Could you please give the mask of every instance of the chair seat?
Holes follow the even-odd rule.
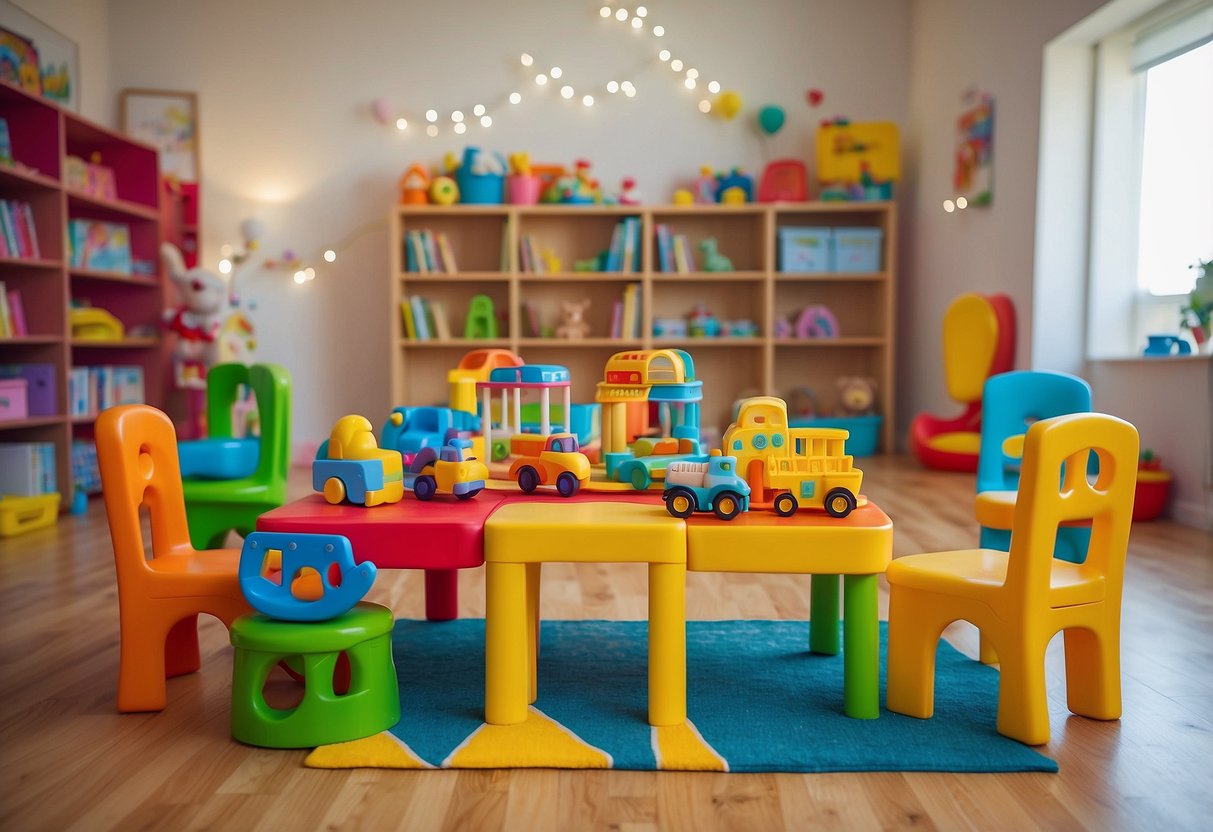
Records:
[[[168,554],[148,560],[148,567],[157,574],[170,575],[222,575],[232,577],[236,575],[241,553],[240,549],[217,549],[193,552],[188,554]]]
[[[1006,578],[1008,553],[989,549],[972,549],[912,555],[896,559],[888,568],[886,576],[890,584],[915,589],[952,595],[961,594],[962,587],[966,595],[991,598],[1001,590]],[[1093,603],[1103,600],[1105,593],[1104,577],[1084,575],[1080,566],[1059,560],[1053,560],[1050,585],[1050,607],[1057,608]]]
[[[187,504],[204,502],[217,503],[250,502],[266,500],[272,501],[277,505],[284,501],[284,497],[280,496],[267,484],[252,478],[230,480],[188,480],[183,482],[185,500]],[[280,486],[279,490],[284,490],[284,486]]]
[[[978,455],[980,448],[980,434],[976,432],[959,431],[941,433],[931,437],[927,440],[927,444],[934,450],[951,453]]]
[[[230,628],[231,643],[238,648],[267,652],[310,654],[342,651],[373,638],[384,636],[392,630],[394,620],[391,610],[383,606],[367,602],[359,602],[349,611],[333,619],[317,622],[291,622],[272,619],[260,614],[250,614],[238,618]]]

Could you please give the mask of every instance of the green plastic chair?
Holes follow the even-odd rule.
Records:
[[[245,536],[255,529],[256,520],[260,515],[285,503],[290,437],[290,377],[285,369],[277,365],[259,364],[248,366],[237,364],[220,364],[208,371],[207,407],[209,435],[213,437],[232,437],[232,409],[242,384],[249,384],[254,394],[258,410],[261,434],[257,467],[250,477],[227,480],[188,480],[183,483],[191,543],[198,549],[220,548],[229,530]]]
[[[299,748],[349,741],[373,735],[394,726],[400,719],[400,700],[391,647],[392,613],[387,607],[361,601],[353,609],[334,619],[317,622],[291,622],[274,620],[257,613],[239,617],[231,626],[230,636],[234,649],[231,719],[232,736],[239,741],[254,746],[273,748]],[[268,675],[275,665],[283,661],[301,669],[304,686],[303,698],[295,708],[277,709],[269,705],[262,692]],[[342,652],[349,658],[350,675],[348,691],[335,692],[334,677]]]

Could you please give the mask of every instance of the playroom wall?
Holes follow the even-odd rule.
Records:
[[[749,117],[726,122],[699,114],[694,105],[704,93],[685,90],[673,72],[655,58],[658,41],[599,18],[596,2],[400,2],[373,0],[351,4],[279,0],[110,0],[110,80],[114,93],[124,87],[146,86],[197,90],[200,103],[204,260],[213,265],[223,242],[237,243],[239,221],[251,215],[266,221],[265,253],[278,254],[285,246],[311,257],[363,226],[372,226],[311,283],[296,288],[287,273],[256,270],[240,275],[241,290],[258,302],[259,358],[285,364],[295,379],[295,435],[298,440],[318,439],[343,412],[385,413],[387,408],[387,239],[384,223],[399,174],[414,160],[434,162],[470,143],[504,151],[529,150],[535,160],[593,159],[595,173],[611,188],[625,175],[635,175],[645,201],[667,201],[673,188],[704,163],[759,171],[767,158],[809,157],[817,120],[842,112],[856,119],[890,119],[904,125],[908,116],[909,4],[889,0],[737,3],[649,0],[649,23],[667,26],[663,44],[702,74],[742,93]],[[420,132],[426,107],[438,108],[447,126],[451,109],[496,104],[515,87],[525,96],[522,106],[493,110],[493,128],[429,139]],[[536,56],[537,68],[559,65],[579,94],[593,80],[594,108],[561,99],[551,84],[541,92],[517,63],[523,50]],[[751,119],[757,105],[777,102],[788,111],[788,123],[775,138],[763,141]],[[379,95],[391,99],[412,123],[405,135],[372,121],[368,104]],[[629,101],[600,88],[610,79],[634,81],[639,95]],[[809,86],[826,91],[825,105],[812,111],[803,99]]]

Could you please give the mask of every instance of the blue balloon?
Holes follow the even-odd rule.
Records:
[[[761,129],[768,135],[774,135],[781,129],[785,121],[785,111],[781,107],[774,105],[766,105],[758,112],[758,123]]]

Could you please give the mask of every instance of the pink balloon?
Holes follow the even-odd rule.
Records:
[[[373,117],[381,124],[386,125],[392,120],[392,107],[389,100],[381,97],[374,100],[371,106]]]

